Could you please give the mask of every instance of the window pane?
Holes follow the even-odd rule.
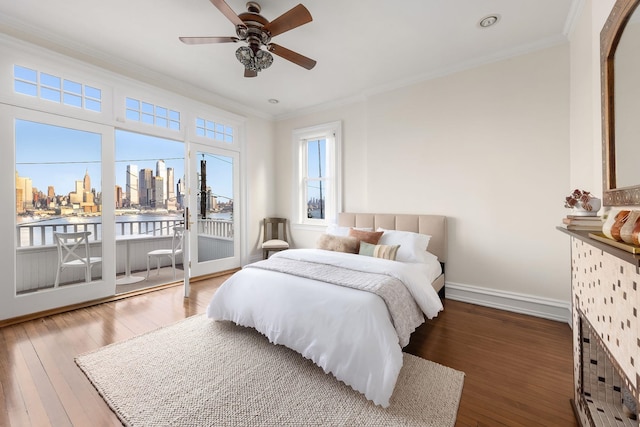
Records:
[[[85,99],[85,109],[93,111],[100,112],[101,110],[101,104],[100,102],[89,99]]]
[[[156,120],[156,125],[162,127],[167,127],[168,123],[166,119],[161,117],[157,117]]]
[[[126,113],[126,118],[129,120],[140,121],[140,115],[137,111],[127,110]]]
[[[23,80],[29,81],[35,83],[37,82],[37,71],[16,65],[14,67],[14,77]]]
[[[196,158],[198,162],[199,170],[195,171],[197,175],[198,188],[197,197],[197,219],[198,241],[197,262],[204,262],[234,256],[233,234],[233,177],[234,159],[231,157],[202,152],[196,152]]]
[[[128,253],[128,267],[124,262],[116,267],[116,283],[124,285],[143,281],[147,270],[147,253],[152,250],[161,249],[168,249],[172,247],[174,228],[183,225],[183,207],[185,201],[184,170],[184,144],[162,138],[116,129],[115,136],[116,228],[116,250]],[[158,262],[159,267],[158,276],[155,272],[149,278],[148,286],[154,286],[181,279],[184,273],[183,258],[179,254],[175,258],[176,267],[174,271],[171,260],[167,254],[159,258],[151,257],[151,265],[154,270]],[[130,288],[117,286],[116,293],[127,292]]]
[[[141,109],[143,113],[147,113],[153,115],[154,113],[154,106],[151,104],[144,102],[142,102],[142,107]]]
[[[168,112],[166,108],[157,106],[155,112],[156,116],[162,117],[166,118]]]
[[[14,86],[15,92],[23,94],[33,96],[37,96],[37,87],[35,84],[27,83],[19,81],[15,81]]]
[[[317,180],[319,181],[309,181],[307,184],[307,194],[308,198],[307,205],[308,218],[321,219],[325,219],[324,201],[326,189],[323,181]]]
[[[53,101],[60,103],[61,101],[61,95],[60,91],[56,90],[49,89],[44,87],[41,87],[41,98],[48,100]]]
[[[126,98],[126,108],[135,110],[139,110],[140,108],[140,101],[130,98]]]
[[[171,110],[169,116],[169,117],[171,120],[180,121],[180,113],[176,111]]]
[[[179,122],[173,121],[171,121],[169,125],[169,128],[173,130],[180,130],[180,126]]]
[[[146,114],[142,114],[142,122],[148,124],[154,124],[154,119],[153,115]]]
[[[81,108],[82,106],[82,99],[80,96],[74,95],[67,93],[66,92],[63,96],[64,101],[63,99],[64,104],[72,106]]]
[[[41,84],[44,85],[54,88],[60,89],[61,87],[61,79],[58,77],[49,74],[43,73],[41,73]]]
[[[102,224],[101,153],[101,134],[22,120],[15,121],[16,176],[16,219],[18,230],[16,257],[18,276],[16,292],[21,294],[54,287],[58,266],[54,232],[90,232],[90,256],[101,257]],[[66,268],[59,273],[58,286],[86,283],[86,270],[82,268]],[[100,266],[93,266],[90,281],[100,280],[102,276]],[[34,265],[40,265],[38,274],[21,274]],[[27,250],[28,247],[38,247],[37,251]]]
[[[315,178],[326,177],[326,140],[318,140],[308,141],[307,146],[307,155],[308,163],[307,168],[308,178]]]
[[[81,95],[82,91],[82,85],[78,83],[71,81],[67,80],[64,80],[64,88],[65,92],[70,92],[74,94]]]
[[[85,96],[95,99],[100,100],[101,98],[101,90],[99,89],[88,86],[85,86]]]

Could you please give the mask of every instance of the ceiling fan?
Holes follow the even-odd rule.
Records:
[[[224,43],[244,41],[249,45],[240,47],[236,51],[236,57],[245,67],[244,77],[256,77],[258,72],[269,67],[273,63],[273,58],[269,51],[302,67],[310,70],[316,65],[316,61],[293,51],[271,42],[271,38],[312,21],[311,13],[300,3],[271,22],[259,14],[262,7],[256,2],[250,0],[247,4],[247,12],[237,15],[224,0],[210,0],[236,27],[236,37],[178,37],[183,43],[188,44]]]

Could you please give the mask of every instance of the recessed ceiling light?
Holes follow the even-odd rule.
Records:
[[[490,27],[496,24],[500,19],[500,15],[496,14],[486,16],[479,21],[479,25],[481,28],[485,28]]]
[[[269,101],[268,102],[272,104],[278,104],[279,102],[279,100],[272,98],[267,100]]]

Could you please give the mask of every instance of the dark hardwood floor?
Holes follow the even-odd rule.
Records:
[[[572,395],[571,331],[569,325],[448,300],[444,311],[435,319],[427,322],[415,332],[406,351],[465,372],[465,382],[456,426],[576,426],[569,400]],[[120,300],[0,328],[0,426],[82,426],[120,426],[118,420],[75,364],[74,357],[81,353],[167,325],[189,316],[204,312],[211,296],[227,276],[192,283],[191,298],[184,300],[181,287],[172,287]]]

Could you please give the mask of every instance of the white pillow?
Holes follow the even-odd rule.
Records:
[[[378,228],[377,231],[385,231],[377,244],[384,245],[400,245],[396,258],[397,261],[406,262],[418,262],[423,263],[427,262],[427,258],[430,254],[426,251],[428,246],[431,236],[407,231],[389,230]]]
[[[349,231],[352,227],[348,227],[340,226],[333,224],[327,225],[326,234],[337,236],[349,236]],[[368,227],[360,228],[354,227],[353,228],[357,230],[368,231],[373,231],[372,227]]]

